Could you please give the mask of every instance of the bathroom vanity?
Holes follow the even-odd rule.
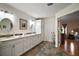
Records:
[[[17,56],[21,55],[26,52],[30,49],[37,45],[38,44],[43,41],[41,31],[41,21],[35,20],[28,20],[28,21],[25,19],[18,20],[20,19],[14,16],[16,15],[9,13],[7,13],[3,11],[0,11],[0,56]],[[19,36],[18,33],[21,33]],[[20,20],[20,24],[19,22]],[[37,21],[39,22],[36,22]],[[32,33],[29,33],[30,32]]]
[[[0,38],[0,56],[17,56],[21,55],[26,52],[30,49],[37,45],[38,44],[43,41],[42,38],[41,34],[26,34],[28,35],[24,35],[16,36],[8,37]]]

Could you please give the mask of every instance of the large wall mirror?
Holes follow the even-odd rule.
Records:
[[[13,25],[10,19],[9,18],[5,18],[1,20],[0,23],[0,27],[1,31],[6,32],[8,32],[12,30],[13,26]]]

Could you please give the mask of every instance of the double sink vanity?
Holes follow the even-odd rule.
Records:
[[[41,34],[28,34],[24,35],[21,35],[8,37],[0,38],[0,55],[3,56],[1,55],[6,56],[17,56],[21,55],[27,51],[35,46],[41,42],[42,42],[42,39]]]
[[[44,40],[42,39],[42,34],[40,33],[37,34],[37,32],[34,33],[34,32],[32,32],[30,31],[31,33],[28,33],[26,31],[27,30],[27,24],[26,24],[27,22],[25,20],[21,21],[21,24],[20,24],[21,27],[20,27],[21,29],[18,29],[17,31],[15,30],[14,31],[16,31],[15,33],[16,33],[17,31],[20,31],[20,30],[22,31],[22,30],[25,31],[20,33],[20,34],[17,33],[17,34],[14,34],[14,32],[12,32],[13,31],[13,28],[17,27],[17,26],[13,26],[16,25],[14,24],[14,21],[16,22],[15,20],[17,20],[17,19],[15,19],[15,17],[12,15],[8,13],[2,12],[0,11],[0,56],[19,56],[26,52],[30,49],[32,48]],[[30,27],[31,27],[31,30],[33,27],[32,26],[34,25],[32,23]],[[39,27],[38,25],[37,27]],[[6,35],[5,33],[7,33]],[[8,35],[8,34],[10,34]],[[16,23],[17,24],[17,23]],[[12,33],[11,32],[12,32]]]

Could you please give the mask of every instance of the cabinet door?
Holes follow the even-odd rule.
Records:
[[[24,40],[24,52],[28,51],[30,48],[30,39],[27,37],[25,37]]]
[[[39,34],[38,37],[39,42],[42,42],[43,40],[43,38],[41,34]]]
[[[33,39],[31,35],[30,38],[29,36],[27,40],[26,38],[27,43],[26,44],[28,48],[29,49],[31,49],[33,46],[32,42],[33,44]]]
[[[37,40],[37,36],[36,35],[31,38],[34,38],[30,40],[32,40],[32,45],[34,46],[38,43]]]
[[[35,44],[36,46],[39,42],[39,38],[38,35],[35,35],[34,38]]]
[[[24,38],[24,51],[28,51],[30,49],[35,46],[36,43],[35,40],[34,36],[32,36]]]
[[[18,41],[17,39],[14,45],[14,55],[17,56],[21,55],[23,52],[23,40],[22,39],[18,39]]]
[[[11,56],[12,54],[12,46],[6,46],[4,47],[0,47],[0,55],[3,56]]]

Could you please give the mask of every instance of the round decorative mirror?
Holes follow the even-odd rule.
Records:
[[[0,23],[0,27],[1,31],[6,32],[8,32],[12,30],[13,26],[13,25],[10,19],[9,18],[6,18],[2,19]]]

